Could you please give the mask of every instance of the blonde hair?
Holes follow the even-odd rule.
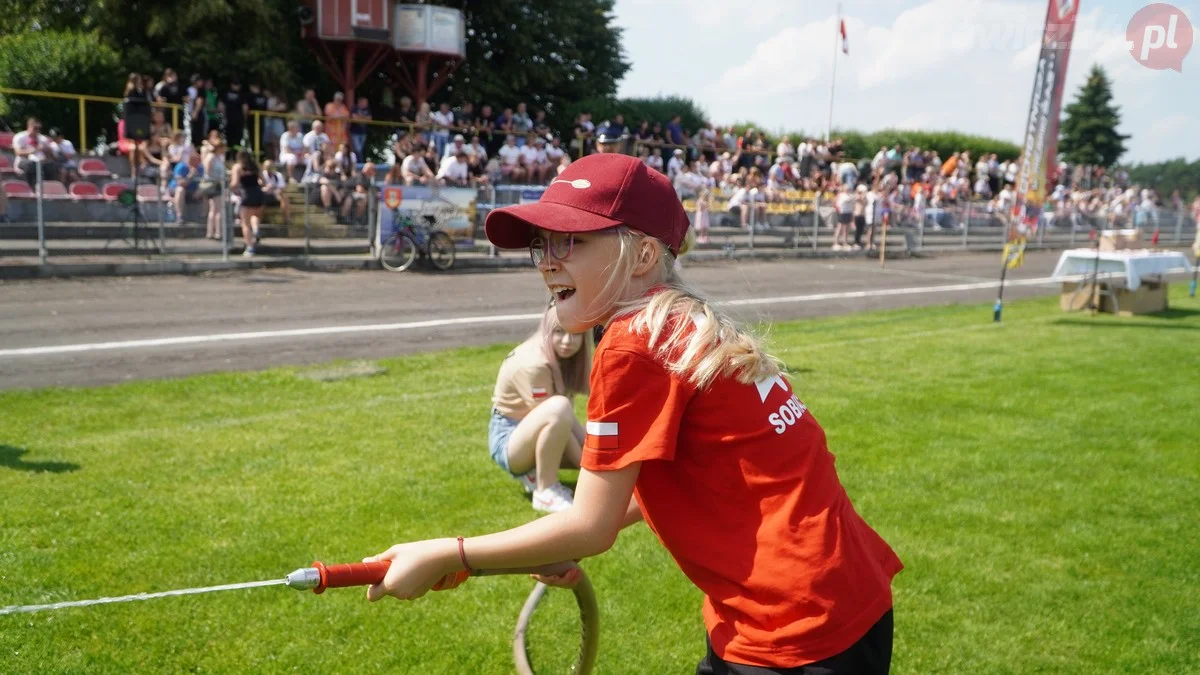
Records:
[[[543,315],[537,332],[529,338],[550,365],[554,381],[555,391],[563,394],[570,398],[576,395],[586,395],[590,394],[589,381],[591,366],[592,339],[590,330],[582,334],[583,343],[575,354],[565,359],[558,356],[554,347],[554,331],[564,330],[558,320],[555,307],[552,302]]]
[[[620,251],[610,270],[609,281],[599,296],[607,306],[616,310],[610,322],[620,317],[635,315],[629,327],[634,331],[647,336],[650,348],[663,362],[671,373],[682,377],[699,389],[706,388],[719,378],[731,377],[743,384],[749,384],[781,374],[783,367],[779,360],[768,354],[755,336],[740,327],[727,315],[719,310],[699,291],[680,278],[675,269],[676,258],[661,241],[624,227],[619,227]],[[638,261],[640,244],[642,239],[648,239],[659,248],[660,255],[654,281],[662,290],[652,294],[630,299],[632,272]],[[694,242],[695,236],[690,227],[679,255],[685,254]]]

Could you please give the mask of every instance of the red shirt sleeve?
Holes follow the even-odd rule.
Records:
[[[588,411],[587,434],[583,450],[582,467],[594,471],[620,469],[634,462],[650,460],[674,460],[682,418],[693,391],[687,384],[672,376],[662,366],[645,356],[617,349],[605,349],[597,354],[592,372]]]

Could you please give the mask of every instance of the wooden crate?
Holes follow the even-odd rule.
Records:
[[[1168,309],[1168,286],[1167,282],[1143,281],[1139,288],[1132,291],[1122,285],[1101,282],[1098,306],[1100,312],[1115,313],[1121,316],[1132,316],[1160,312]],[[1064,311],[1081,311],[1087,308],[1090,295],[1096,293],[1094,289],[1088,292],[1092,284],[1086,280],[1079,282],[1064,282],[1060,299],[1060,308]]]
[[[1103,230],[1100,235],[1099,250],[1103,252],[1111,252],[1127,250],[1136,250],[1146,248],[1142,238],[1142,231],[1138,229],[1125,229],[1121,230]]]

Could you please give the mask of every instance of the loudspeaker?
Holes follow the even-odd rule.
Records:
[[[136,141],[145,141],[150,139],[150,126],[151,106],[148,100],[138,97],[130,97],[123,100],[123,109],[125,125],[124,131],[126,138]]]

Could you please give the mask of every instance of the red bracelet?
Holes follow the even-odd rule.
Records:
[[[458,549],[460,560],[463,566],[468,573],[473,575],[475,572],[470,566],[466,558],[464,548],[464,538],[458,535],[457,539]]]

